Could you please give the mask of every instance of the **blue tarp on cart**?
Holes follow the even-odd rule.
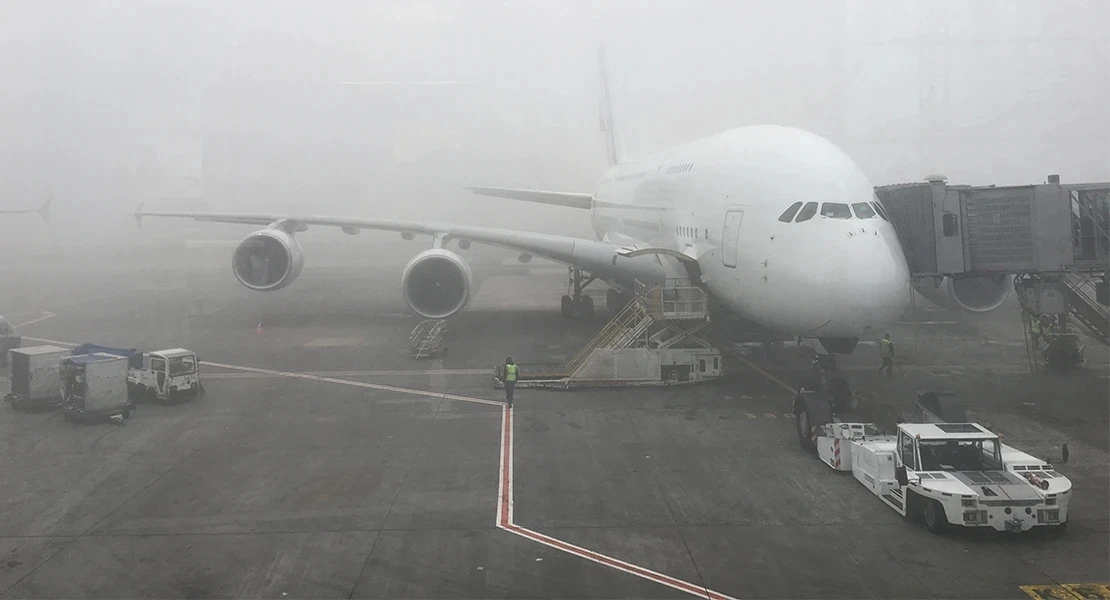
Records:
[[[71,356],[75,356],[102,353],[129,358],[129,366],[133,368],[142,368],[142,353],[133,348],[128,349],[103,346],[91,343],[87,343],[78,346],[72,350]]]

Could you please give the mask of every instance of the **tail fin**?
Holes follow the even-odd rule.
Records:
[[[614,120],[614,115],[612,97],[609,85],[609,79],[604,45],[600,45],[598,51],[600,86],[600,108],[601,128],[607,135],[607,149],[610,166],[621,163],[626,161],[620,133]]]
[[[37,210],[44,222],[49,223],[49,208],[52,201],[52,197],[46,200],[42,207]]]

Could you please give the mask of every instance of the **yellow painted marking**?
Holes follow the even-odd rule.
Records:
[[[763,415],[767,418],[777,418],[777,415],[773,413],[766,413]]]
[[[1082,584],[1034,585],[1024,585],[1019,588],[1034,600],[1110,600],[1110,584],[1102,583],[1086,583]]]
[[[796,416],[792,413],[783,413],[783,416],[786,418],[796,418]]]
[[[758,416],[752,413],[746,413],[746,416],[750,419],[754,419]]]
[[[787,390],[793,394],[796,391],[794,387],[787,384],[773,375],[746,359],[742,358],[740,360],[746,365],[772,382]]]

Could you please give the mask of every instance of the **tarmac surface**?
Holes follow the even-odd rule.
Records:
[[[249,294],[226,269],[191,268],[185,273],[13,274],[0,292],[0,312],[27,338],[144,348],[186,347],[200,353],[207,393],[197,401],[169,406],[141,405],[123,425],[73,425],[52,413],[27,414],[0,406],[0,598],[285,598],[1047,598],[1079,583],[1098,598],[1109,596],[1110,540],[1110,399],[1106,348],[1088,340],[1089,369],[1070,376],[1030,375],[1015,306],[984,317],[917,307],[917,323],[893,328],[900,368],[892,380],[879,377],[874,349],[865,345],[843,363],[880,424],[907,410],[916,389],[944,389],[959,393],[974,418],[1004,433],[1008,444],[1056,462],[1068,442],[1071,462],[1056,465],[1074,484],[1069,530],[1013,536],[981,531],[935,536],[918,523],[904,520],[846,475],[833,472],[798,448],[788,393],[805,364],[796,348],[752,348],[749,358],[762,372],[743,366],[726,381],[701,386],[564,392],[520,389],[510,412],[492,385],[492,367],[510,353],[519,363],[567,361],[606,322],[606,314],[568,321],[557,314],[566,271],[542,266],[504,268],[505,253],[471,251],[479,288],[471,307],[450,320],[446,356],[426,361],[408,356],[408,335],[419,319],[407,314],[398,286],[405,257],[355,265],[307,267],[298,282],[274,294]]]

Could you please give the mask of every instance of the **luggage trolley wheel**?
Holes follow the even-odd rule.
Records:
[[[832,410],[830,404],[816,393],[802,388],[794,400],[794,412],[799,442],[804,451],[814,455],[818,454],[816,442],[818,429],[823,425],[832,422]]]

